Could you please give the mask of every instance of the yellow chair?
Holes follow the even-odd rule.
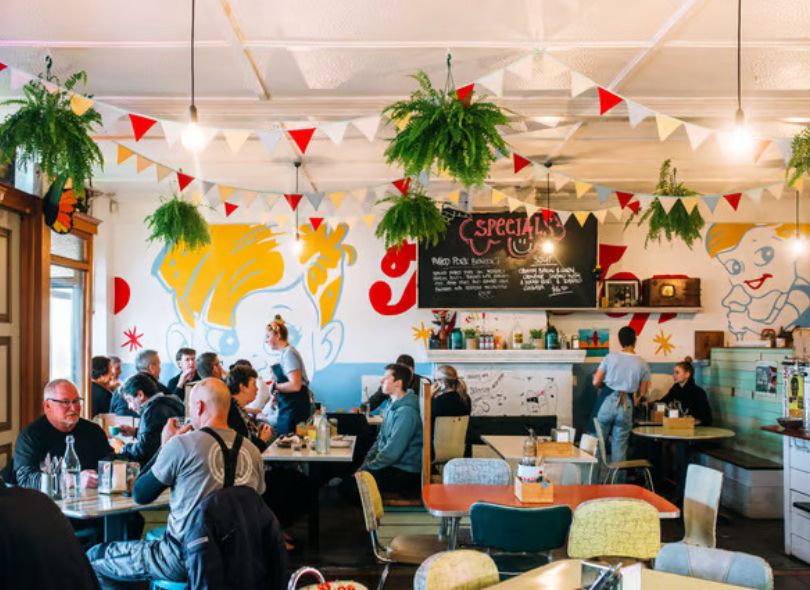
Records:
[[[370,536],[374,554],[379,562],[385,564],[377,589],[383,589],[391,564],[399,563],[416,565],[420,564],[429,556],[446,549],[446,541],[440,541],[438,535],[401,535],[393,538],[389,546],[384,546],[379,540],[377,532],[384,513],[382,498],[373,475],[366,471],[360,471],[355,474],[355,478],[361,500],[366,530]]]
[[[432,555],[420,565],[414,577],[413,586],[414,590],[479,590],[499,583],[499,574],[496,564],[490,556],[481,552],[469,550],[445,551]]]
[[[570,558],[587,559],[598,557],[627,557],[642,560],[652,559],[658,554],[661,544],[659,515],[657,509],[650,504],[641,500],[621,498],[605,498],[585,502],[579,505],[574,513],[568,540],[568,554]]]
[[[469,416],[461,416],[455,417],[443,416],[435,419],[434,424],[433,445],[434,455],[432,464],[438,469],[440,475],[443,467],[449,460],[464,457],[466,438],[469,421]]]

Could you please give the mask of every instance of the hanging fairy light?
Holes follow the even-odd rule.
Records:
[[[745,114],[742,107],[741,96],[741,10],[742,0],[738,0],[737,20],[736,71],[737,108],[735,114],[735,119],[734,126],[731,132],[727,134],[725,142],[725,148],[734,155],[739,156],[745,156],[751,153],[753,149],[753,138],[749,129],[746,124]]]
[[[205,138],[203,132],[198,123],[197,109],[195,103],[195,22],[196,0],[192,0],[191,5],[191,37],[190,48],[191,52],[190,69],[191,91],[190,95],[189,122],[181,136],[181,144],[188,150],[196,153],[200,151],[204,148]]]
[[[543,253],[551,255],[555,250],[555,245],[549,234],[549,236],[543,241],[541,248]],[[551,212],[550,205],[550,196],[551,192],[550,185],[550,172],[547,171],[547,202],[545,219],[550,219]],[[546,164],[548,170],[551,163]]]
[[[299,207],[295,206],[295,240],[292,245],[292,251],[297,256],[301,254],[303,250],[303,243],[300,238],[299,215]],[[299,159],[294,162],[295,170],[295,194],[299,194],[299,171],[302,163]]]

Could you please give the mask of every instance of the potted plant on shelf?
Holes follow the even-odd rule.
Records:
[[[477,337],[478,333],[475,328],[465,328],[463,332],[465,340],[465,348],[469,350],[478,350],[478,342]]]
[[[531,338],[535,349],[544,349],[545,347],[544,331],[541,329],[530,329],[529,332]]]
[[[414,176],[435,167],[439,173],[445,173],[465,186],[480,185],[487,178],[491,165],[500,154],[506,154],[510,151],[496,127],[508,124],[508,118],[501,108],[493,103],[482,100],[472,102],[472,89],[461,95],[456,91],[451,74],[451,59],[448,54],[447,65],[447,77],[444,90],[436,89],[425,72],[419,71],[412,76],[420,86],[408,99],[395,102],[384,109],[383,114],[400,127],[385,152],[387,162],[401,164],[407,176]]]
[[[211,238],[208,224],[194,204],[180,199],[175,193],[168,199],[161,199],[162,203],[154,213],[144,219],[151,233],[147,241],[161,241],[168,249],[181,244],[190,250],[194,250],[207,245],[211,242]]]
[[[411,183],[405,195],[391,195],[379,200],[376,204],[390,203],[394,204],[384,214],[375,230],[375,236],[384,239],[386,249],[400,245],[407,239],[415,240],[425,245],[435,246],[447,230],[447,222],[437,207],[435,201],[425,194],[423,188],[416,183]]]
[[[700,232],[705,223],[696,205],[690,213],[678,198],[668,213],[657,197],[648,209],[638,219],[639,227],[649,220],[648,231],[645,242],[645,246],[651,239],[661,243],[662,233],[669,242],[675,237],[682,239],[690,249],[695,241],[701,238]],[[681,182],[677,182],[677,169],[671,167],[671,159],[666,159],[661,166],[659,176],[659,181],[653,194],[659,196],[682,197],[695,196],[700,194],[688,188]],[[638,214],[633,214],[628,220],[625,227],[634,221]]]
[[[85,195],[85,184],[91,182],[94,168],[103,166],[103,155],[91,135],[93,126],[102,122],[101,114],[91,107],[87,108],[78,101],[72,106],[72,99],[76,85],[80,82],[86,85],[88,77],[84,71],[77,72],[69,76],[61,88],[59,78],[51,74],[52,60],[46,56],[46,77],[31,80],[22,88],[22,97],[6,100],[1,104],[17,109],[0,122],[0,158],[4,163],[14,160],[23,165],[37,164],[47,183],[64,188],[70,179],[76,198],[83,202]]]

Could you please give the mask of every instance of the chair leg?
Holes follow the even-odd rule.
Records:
[[[654,487],[654,485],[650,470],[649,469],[645,467],[643,470],[645,476],[645,480],[649,488],[653,493],[655,492]]]
[[[383,590],[390,569],[391,563],[386,563],[384,568],[377,586],[377,590]]]

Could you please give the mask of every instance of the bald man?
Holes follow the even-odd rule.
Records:
[[[109,543],[95,546],[87,553],[102,587],[106,589],[122,588],[121,582],[133,582],[160,579],[182,582],[186,581],[184,533],[189,516],[204,497],[213,492],[223,488],[223,458],[221,449],[213,436],[201,429],[212,429],[231,449],[237,434],[226,425],[232,396],[224,382],[216,378],[205,378],[192,389],[188,402],[191,424],[180,427],[175,418],[169,419],[161,434],[162,446],[151,466],[147,465],[134,486],[134,500],[142,505],[154,501],[166,488],[171,488],[170,511],[166,535],[159,541],[133,541]],[[265,489],[263,463],[258,448],[244,440],[239,452],[234,485],[249,486],[262,495]]]

